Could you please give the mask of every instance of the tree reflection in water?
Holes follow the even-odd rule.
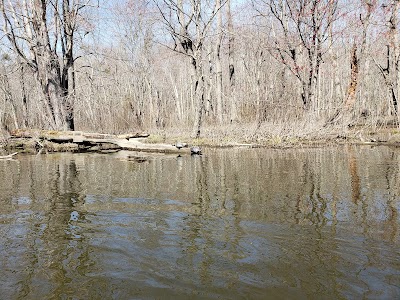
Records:
[[[75,298],[79,299],[180,297],[209,298],[331,298],[392,298],[399,295],[399,212],[400,201],[399,150],[385,147],[374,148],[349,146],[325,149],[268,150],[262,149],[207,150],[202,157],[160,157],[141,163],[121,160],[111,155],[79,154],[61,154],[34,156],[21,156],[19,161],[0,161],[0,234],[0,253],[2,257],[0,289],[6,299],[31,298]]]

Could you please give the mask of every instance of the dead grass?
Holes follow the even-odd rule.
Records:
[[[165,133],[161,132],[157,132],[159,133],[152,134],[145,140],[147,144],[148,143],[153,144],[164,143],[166,139]]]
[[[256,124],[233,124],[218,126],[203,126],[201,137],[198,139],[191,138],[191,128],[171,128],[161,131],[156,131],[150,138],[149,142],[156,140],[174,144],[176,141],[185,142],[191,145],[226,146],[241,144],[252,144],[266,146],[294,145],[299,143],[304,140],[311,139],[320,139],[325,136],[332,136],[331,129],[322,130],[322,124],[317,124],[313,122],[305,121],[302,122],[299,121],[289,124],[282,122],[264,123],[259,126]]]
[[[189,145],[216,146],[222,147],[227,146],[234,146],[242,144],[257,146],[275,147],[279,148],[294,147],[307,145],[316,146],[339,143],[356,143],[373,142],[377,140],[375,136],[379,135],[379,140],[383,142],[387,141],[391,135],[398,134],[399,129],[391,129],[374,126],[373,124],[367,124],[361,127],[356,127],[349,128],[341,124],[333,126],[324,126],[324,120],[319,121],[311,116],[302,120],[295,120],[291,122],[265,122],[258,126],[254,123],[248,124],[232,124],[221,126],[204,126],[200,139],[193,139],[191,136],[192,128],[171,128],[157,132],[150,136],[150,142],[163,142],[173,144],[178,141],[188,143]],[[381,134],[384,130],[391,134]]]

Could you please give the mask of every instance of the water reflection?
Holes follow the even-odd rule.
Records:
[[[326,149],[288,150],[243,149],[209,150],[201,157],[158,157],[141,163],[107,155],[83,154],[60,154],[20,157],[18,161],[0,161],[0,253],[1,257],[0,288],[5,299],[51,299],[70,298],[77,299],[188,298],[317,299],[347,298],[392,299],[400,295],[399,225],[400,193],[400,150],[383,147],[343,147]]]

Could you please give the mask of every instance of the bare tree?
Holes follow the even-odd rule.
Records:
[[[362,30],[360,35],[361,37],[359,45],[357,45],[355,37],[354,40],[350,56],[350,70],[351,70],[349,83],[348,86],[346,96],[343,102],[342,106],[337,109],[333,116],[330,117],[328,121],[325,125],[332,124],[337,122],[344,117],[343,122],[347,126],[351,121],[351,117],[350,115],[355,105],[356,101],[356,96],[359,83],[360,79],[360,67],[365,59],[365,53],[367,45],[367,35],[371,20],[371,16],[375,5],[373,1],[365,0],[367,1],[363,1],[362,6],[365,11],[365,15],[361,14],[359,15],[359,19]]]
[[[223,85],[222,62],[222,54],[221,52],[223,36],[222,13],[220,8],[217,13],[217,33],[216,52],[215,50],[216,58],[216,96],[217,110],[218,124],[222,124],[224,120],[223,97]],[[221,7],[221,0],[216,0],[216,7]]]
[[[226,5],[227,11],[227,19],[228,41],[228,52],[229,74],[229,89],[228,87],[229,92],[228,94],[230,98],[229,100],[230,106],[230,118],[231,122],[237,120],[237,107],[235,91],[235,39],[233,21],[231,7],[231,0],[228,0]]]
[[[400,95],[400,54],[399,35],[397,27],[399,22],[398,17],[400,6],[400,0],[392,0],[387,4],[383,4],[384,15],[388,16],[386,23],[387,28],[386,61],[386,66],[383,66],[375,60],[375,62],[379,69],[381,74],[383,77],[389,93],[394,112],[397,116],[398,112],[398,103]]]
[[[74,75],[74,63],[76,58],[74,54],[74,37],[79,27],[79,22],[83,20],[81,13],[82,9],[91,5],[91,0],[18,0],[10,1],[0,0],[0,7],[3,17],[3,31],[8,39],[11,48],[34,73],[39,84],[45,100],[44,105],[48,126],[55,129],[65,129],[74,130],[74,107],[72,90]]]
[[[323,45],[329,35],[329,30],[331,23],[335,21],[335,17],[337,9],[337,0],[307,0],[303,1],[293,0],[253,0],[254,5],[260,17],[267,18],[273,29],[272,34],[272,43],[268,49],[274,57],[288,67],[288,68],[301,83],[302,91],[301,96],[303,105],[306,110],[310,109],[315,99],[318,78],[324,52]]]
[[[193,82],[193,86],[195,98],[195,114],[193,135],[198,138],[201,133],[205,102],[205,89],[204,66],[203,61],[205,54],[205,43],[214,20],[221,9],[227,0],[214,1],[210,0],[193,0],[189,1],[181,0],[168,0],[158,1],[154,0],[158,7],[164,23],[175,45],[167,47],[177,52],[183,54],[191,59]]]

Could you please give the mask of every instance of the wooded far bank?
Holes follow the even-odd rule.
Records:
[[[122,1],[90,0],[0,0],[0,120],[1,136],[6,137],[13,130],[29,128],[53,130],[75,130],[116,134],[140,130],[154,133],[220,139],[261,140],[279,138],[301,138],[308,135],[321,136],[334,132],[342,134],[351,129],[372,131],[385,127],[399,134],[400,62],[399,24],[400,0],[189,0],[126,0]]]

